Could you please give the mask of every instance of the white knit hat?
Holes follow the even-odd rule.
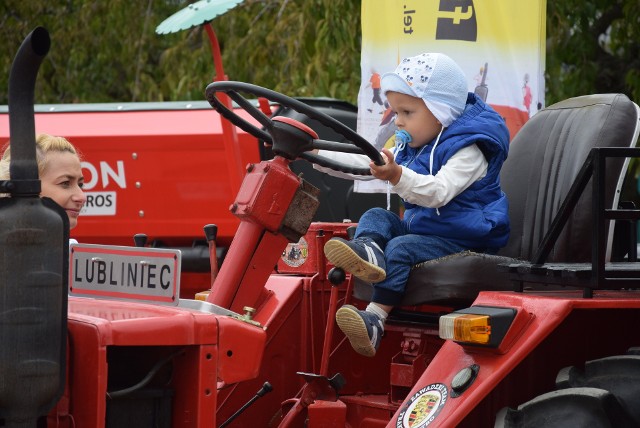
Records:
[[[468,95],[468,85],[463,70],[449,57],[440,53],[425,53],[403,59],[394,72],[382,74],[381,87],[384,94],[390,91],[398,92],[423,99],[429,110],[443,126],[447,127],[463,113]]]

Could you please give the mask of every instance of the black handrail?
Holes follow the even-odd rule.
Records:
[[[609,208],[605,207],[606,158],[640,158],[640,148],[610,147],[594,147],[590,152],[565,198],[549,229],[540,244],[531,264],[539,272],[544,272],[546,260],[590,180],[592,180],[592,248],[590,285],[584,288],[584,297],[592,297],[594,289],[612,289],[629,288],[632,282],[636,283],[640,274],[640,267],[633,267],[633,273],[637,272],[637,276],[618,268],[614,276],[608,276],[606,268],[607,238],[605,234],[607,221],[616,220],[628,221],[634,224],[631,230],[636,231],[635,223],[640,219],[640,210],[617,207]],[[630,238],[630,248],[627,261],[632,262],[637,262],[637,235]],[[564,264],[568,269],[571,264]],[[550,264],[545,267],[550,268]]]

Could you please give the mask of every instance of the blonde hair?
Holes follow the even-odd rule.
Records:
[[[47,153],[52,152],[68,152],[74,154],[80,158],[80,154],[72,144],[66,139],[64,137],[54,136],[47,134],[39,134],[36,138],[36,158],[39,176],[43,175],[47,166]],[[11,156],[9,143],[7,143],[5,147],[4,152],[0,161],[0,180],[6,180],[10,179],[10,162]]]

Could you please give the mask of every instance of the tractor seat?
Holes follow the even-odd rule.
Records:
[[[468,251],[425,262],[415,266],[409,278],[402,306],[435,305],[466,307],[474,301],[480,291],[510,291],[521,289],[521,285],[514,282],[502,266],[532,260],[538,250],[583,164],[594,147],[635,147],[638,136],[639,107],[623,94],[597,94],[568,99],[550,106],[534,115],[520,130],[510,144],[509,154],[501,172],[501,186],[508,197],[511,232],[507,245],[496,256]],[[551,263],[582,263],[591,261],[592,235],[592,193],[590,181],[568,219],[546,260]],[[618,207],[620,192],[629,161],[625,158],[607,159],[605,185],[605,207],[610,208]],[[372,294],[372,285],[357,280],[354,285],[354,297],[368,301]],[[606,222],[605,232],[608,258],[613,250],[614,226]],[[540,283],[528,283],[527,288],[548,287],[542,279]],[[628,240],[619,245],[629,245]],[[626,251],[617,249],[618,253]]]

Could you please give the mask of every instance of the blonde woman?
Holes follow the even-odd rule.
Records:
[[[44,134],[39,134],[36,139],[36,154],[39,176],[41,183],[41,196],[50,198],[65,210],[69,218],[70,229],[74,228],[77,224],[80,212],[86,201],[86,197],[82,189],[84,182],[81,168],[80,157],[74,146],[66,138]],[[8,180],[10,176],[10,148],[7,144],[0,162],[0,180]]]

